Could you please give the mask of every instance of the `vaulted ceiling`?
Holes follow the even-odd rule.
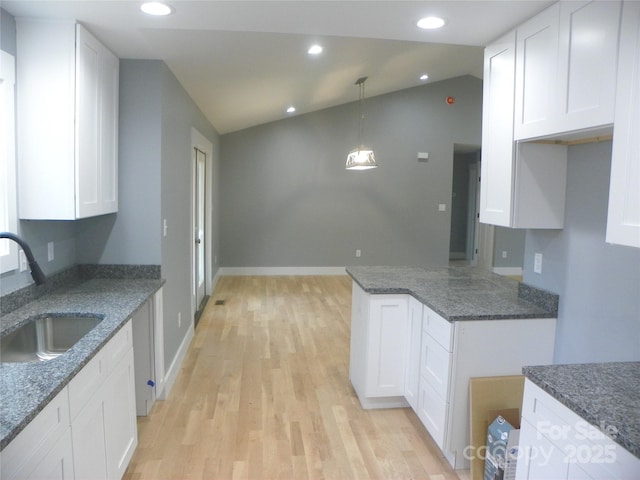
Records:
[[[205,115],[220,133],[224,133],[357,100],[359,91],[353,84],[359,77],[368,76],[365,93],[368,97],[424,84],[419,75],[427,74],[432,82],[467,74],[482,76],[482,51],[486,44],[552,3],[545,0],[374,1],[302,0],[210,0],[206,1],[172,0],[173,14],[166,17],[149,17],[140,11],[140,0],[77,0],[73,1],[3,0],[1,7],[16,17],[66,18],[79,20],[120,58],[161,59],[166,63]],[[444,28],[429,31],[418,29],[415,22],[428,15],[438,15],[446,20]],[[319,55],[310,57],[306,50],[313,44],[321,44],[325,50]],[[288,106],[296,106],[296,113],[285,113]]]

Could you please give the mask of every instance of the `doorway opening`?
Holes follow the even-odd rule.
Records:
[[[206,260],[205,249],[205,214],[206,210],[205,199],[205,191],[206,153],[196,147],[194,148],[195,166],[195,211],[194,215],[195,219],[194,231],[195,243],[194,253],[195,261],[194,270],[195,274],[194,278],[195,284],[195,303],[196,309],[194,321],[196,327],[208,298],[205,291],[205,264]]]
[[[192,152],[191,156],[192,170],[192,226],[193,238],[191,251],[192,265],[192,312],[195,329],[209,298],[212,282],[212,274],[211,255],[213,250],[211,224],[211,217],[212,200],[211,193],[212,177],[211,179],[213,147],[212,143],[195,129],[192,129]]]
[[[454,144],[451,212],[449,259],[452,264],[477,265],[479,253],[478,246],[480,225],[479,224],[479,179],[481,151],[478,145],[470,145]]]

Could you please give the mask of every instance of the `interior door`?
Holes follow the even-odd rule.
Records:
[[[194,235],[195,239],[194,272],[196,311],[200,310],[202,302],[205,298],[205,183],[206,153],[195,147],[195,210]]]

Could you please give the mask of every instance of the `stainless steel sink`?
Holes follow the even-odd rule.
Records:
[[[62,354],[68,350],[97,325],[104,318],[97,316],[69,316],[53,315],[34,318],[19,328],[0,339],[0,362],[7,363],[42,361],[50,360]]]

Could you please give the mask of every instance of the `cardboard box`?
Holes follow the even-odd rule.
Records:
[[[510,432],[507,444],[504,473],[504,480],[515,480],[516,476],[516,470],[518,455],[520,429],[515,429]]]
[[[513,450],[517,444],[516,437],[519,433],[508,421],[499,415],[495,419],[489,426],[487,431],[486,452],[484,475],[484,480],[505,480],[515,477],[515,461],[517,458],[517,449]],[[509,457],[509,465],[508,472],[504,471],[507,466],[507,457]],[[518,432],[515,436],[511,433],[515,431]],[[506,454],[511,448],[511,454]],[[505,477],[505,472],[509,475]]]
[[[471,480],[482,480],[484,472],[485,448],[488,426],[499,414],[516,428],[520,427],[520,408],[522,404],[524,384],[524,375],[515,375],[513,376],[479,377],[471,378],[469,383],[470,403],[470,444],[467,452],[470,463]]]

